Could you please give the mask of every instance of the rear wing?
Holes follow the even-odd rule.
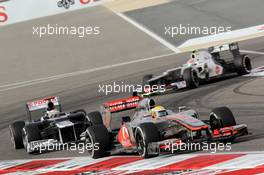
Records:
[[[221,53],[219,52],[230,51],[231,54],[232,52],[233,57],[239,57],[240,55],[239,46],[237,42],[233,42],[233,43],[226,44],[218,46],[210,47],[209,46],[208,51],[213,55]]]
[[[28,102],[26,104],[27,111],[29,116],[30,122],[31,120],[31,112],[40,110],[48,108],[47,107],[48,102],[53,102],[55,107],[59,108],[59,111],[61,111],[61,105],[59,99],[59,97],[53,96],[49,97],[48,97],[34,101]]]
[[[141,98],[140,96],[131,96],[131,97],[119,99],[103,103],[103,110],[107,110],[111,113],[119,112],[128,110],[133,109],[137,107]]]
[[[225,44],[223,45],[211,47],[208,48],[208,51],[211,53],[215,53],[225,51],[229,51],[229,45],[227,44]]]
[[[30,102],[27,102],[26,105],[29,112],[35,111],[37,110],[46,109],[47,107],[47,103],[50,101],[54,103],[54,106],[60,106],[59,99],[58,97],[52,96],[50,97],[49,97],[38,100]]]

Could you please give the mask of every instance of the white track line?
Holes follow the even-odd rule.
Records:
[[[264,52],[255,51],[247,50],[240,50],[241,52],[246,53],[260,55],[264,55]]]
[[[84,70],[73,72],[62,74],[36,79],[25,81],[14,83],[3,85],[0,86],[0,92],[2,92],[6,91],[23,87],[25,87],[38,84],[60,79],[65,78],[76,76],[80,75],[108,69],[119,67],[127,65],[132,64],[149,61],[162,58],[169,56],[176,55],[176,53],[168,53],[170,54],[165,54],[151,57],[140,59],[135,60],[116,64],[103,66],[95,68]]]
[[[172,44],[167,41],[156,34],[149,30],[145,27],[142,25],[138,23],[132,19],[121,13],[119,13],[113,12],[122,18],[123,19],[130,23],[139,29],[153,38],[162,44],[176,53],[180,53],[180,50]]]

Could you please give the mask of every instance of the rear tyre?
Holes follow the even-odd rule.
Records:
[[[25,149],[28,153],[32,153],[36,151],[37,151],[35,147],[34,149],[34,145],[30,144],[30,142],[35,141],[41,140],[40,130],[39,129],[37,125],[38,124],[32,123],[26,125],[25,126],[22,131],[23,144]]]
[[[88,128],[87,129],[85,138],[85,142],[86,144],[90,144],[89,150],[88,151],[91,157],[95,159],[107,156],[108,154],[109,156],[110,146],[110,138],[109,133],[107,129],[104,125],[95,125]]]
[[[15,122],[10,125],[9,124],[9,129],[11,138],[11,142],[13,143],[15,149],[19,149],[24,148],[22,136],[22,130],[25,125],[25,122],[23,121],[19,121]]]
[[[250,58],[246,55],[242,55],[241,57],[237,58],[234,59],[234,62],[236,69],[238,75],[245,75],[250,73],[252,69],[252,66]]]
[[[236,124],[235,118],[233,114],[229,108],[227,107],[220,107],[213,109],[210,115],[210,123],[212,130],[217,129],[218,129],[231,126],[235,126]]]
[[[211,80],[210,79],[209,69],[207,64],[205,64],[204,68],[205,76],[205,80],[207,81]]]
[[[88,112],[87,118],[89,122],[90,122],[92,126],[99,125],[103,125],[103,121],[101,113],[98,111],[94,111],[89,113]]]
[[[158,153],[156,154],[150,154],[148,151],[148,147],[149,143],[154,142],[158,142],[159,140],[159,133],[157,128],[155,124],[151,123],[142,123],[136,128],[135,135],[136,140],[137,144],[137,149],[140,156],[144,158],[148,158],[153,157],[158,155]]]
[[[183,78],[186,82],[187,87],[193,89],[193,88],[197,88],[199,85],[199,79],[197,71],[196,71],[192,68],[188,68],[184,70],[183,74]]]

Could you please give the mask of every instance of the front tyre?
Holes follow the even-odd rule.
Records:
[[[31,123],[26,125],[25,126],[22,131],[23,144],[25,149],[28,153],[32,153],[36,151],[37,151],[37,147],[36,146],[38,145],[34,145],[30,143],[33,141],[37,141],[42,139],[41,138],[40,132],[38,127],[35,123]]]
[[[192,68],[188,68],[184,70],[183,73],[183,78],[186,82],[187,87],[193,89],[198,87],[199,85],[199,79],[197,71]]]
[[[110,138],[109,133],[107,129],[104,125],[95,125],[88,128],[87,129],[85,137],[85,144],[89,144],[89,149],[88,151],[91,157],[95,159],[107,156],[109,154],[110,148]]]
[[[229,108],[227,107],[219,107],[214,109],[213,109],[211,113],[210,114],[210,123],[212,130],[216,129],[220,129],[226,127],[235,126],[236,124],[235,118],[233,114]]]
[[[140,156],[144,158],[150,158],[158,155],[158,153],[154,154],[149,153],[148,149],[149,143],[154,142],[158,142],[159,140],[159,135],[158,130],[155,124],[151,123],[142,123],[136,128],[135,135],[136,140],[137,144],[137,149]]]
[[[24,128],[25,124],[25,122],[23,121],[18,121],[16,122],[15,122],[10,125],[9,124],[9,129],[10,133],[11,141],[13,144],[15,149],[19,149],[24,148],[22,134],[22,129]]]

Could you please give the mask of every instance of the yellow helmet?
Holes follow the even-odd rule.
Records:
[[[164,110],[166,109],[162,106],[157,106],[153,108],[152,111],[159,111]]]
[[[157,119],[155,118],[166,116],[164,115],[168,115],[166,109],[162,106],[157,106],[152,109],[151,110],[151,114],[152,118]]]

